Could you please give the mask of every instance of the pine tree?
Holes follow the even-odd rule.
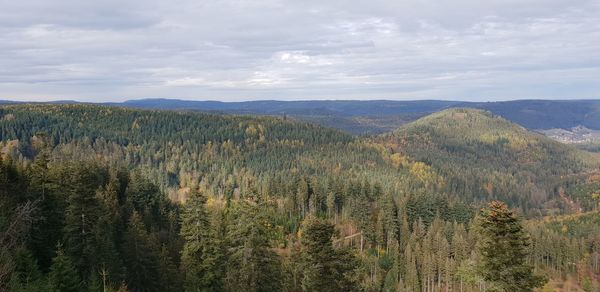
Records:
[[[99,205],[95,197],[96,188],[101,184],[99,171],[90,165],[81,164],[76,166],[72,173],[70,193],[67,199],[67,204],[63,237],[65,253],[75,262],[77,269],[82,277],[87,277],[93,268],[92,265],[95,261],[96,254],[94,248],[94,235],[93,231],[98,217]]]
[[[232,210],[233,222],[228,229],[228,241],[230,245],[230,252],[228,256],[226,283],[226,289],[233,291],[279,291],[283,287],[281,270],[282,264],[279,257],[272,249],[271,243],[274,231],[270,216],[273,212],[268,203],[260,201],[256,200],[240,202]]]
[[[405,260],[404,260],[406,264],[405,269],[405,276],[404,276],[406,287],[415,291],[419,291],[420,286],[417,267],[416,258],[410,245],[407,245],[405,249]]]
[[[126,265],[127,270],[126,274],[127,286],[134,291],[158,291],[160,288],[158,284],[160,277],[157,251],[154,247],[142,221],[141,217],[135,210],[129,221],[127,231],[125,234],[125,242],[123,246],[124,261]]]
[[[221,276],[214,273],[216,267],[219,263],[215,261],[214,257],[219,255],[214,253],[216,248],[215,243],[211,238],[211,233],[209,219],[205,206],[207,199],[203,193],[193,190],[190,194],[188,199],[181,214],[181,229],[180,233],[184,240],[184,245],[182,251],[182,268],[185,272],[185,289],[188,291],[219,291],[222,285]]]
[[[64,205],[57,196],[58,184],[53,182],[48,168],[49,158],[47,151],[45,150],[38,154],[28,170],[29,184],[28,191],[30,199],[39,201],[37,214],[40,219],[32,226],[31,235],[29,246],[43,271],[47,271],[54,256],[55,248],[54,244],[60,241],[62,233],[64,212]]]
[[[160,282],[160,291],[168,292],[177,291],[181,291],[181,285],[178,274],[177,268],[174,262],[166,245],[162,245],[161,250],[159,256]]]
[[[308,203],[310,196],[310,188],[309,184],[307,180],[303,178],[299,181],[298,185],[297,192],[298,203],[302,212],[302,217],[306,216],[307,211]]]
[[[531,291],[536,287],[542,286],[546,280],[533,274],[533,268],[526,263],[529,250],[530,240],[528,235],[524,230],[519,219],[515,213],[509,209],[504,202],[494,201],[480,211],[476,225],[479,236],[477,247],[481,257],[479,265],[479,272],[483,278],[493,286],[489,290],[506,291]]]
[[[105,274],[106,280],[109,284],[118,284],[123,280],[124,272],[124,265],[117,248],[119,240],[117,229],[123,225],[120,219],[120,208],[116,192],[117,184],[115,180],[111,180],[111,182],[104,188],[96,193],[96,197],[101,206],[101,211],[97,221],[93,228],[93,246],[95,253],[93,274],[97,274],[102,271]]]
[[[94,271],[93,271],[88,278],[87,283],[87,291],[90,292],[104,292],[104,288],[102,280],[99,273]]]
[[[64,252],[61,245],[59,245],[55,256],[52,263],[48,277],[50,286],[52,291],[69,292],[73,291],[74,292],[80,291],[81,287],[81,282],[75,265],[71,259]]]
[[[16,252],[16,257],[15,270],[14,270],[9,284],[10,288],[9,290],[15,292],[24,291],[43,291],[47,290],[46,280],[39,268],[37,261],[29,251],[25,249],[22,249]]]
[[[317,219],[309,216],[303,223],[302,235],[301,239],[302,247],[302,258],[304,270],[304,274],[301,285],[303,290],[308,291],[350,291],[356,288],[355,281],[353,276],[356,260],[349,251],[334,249],[332,239],[334,229],[333,225],[323,220]]]

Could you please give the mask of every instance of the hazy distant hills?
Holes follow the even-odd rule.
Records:
[[[191,101],[164,99],[143,99],[126,101],[117,105],[140,108],[165,109],[181,109],[244,114],[285,115],[338,128],[355,133],[377,133],[386,132],[407,122],[428,114],[449,108],[463,107],[484,109],[517,123],[529,129],[550,129],[557,128],[568,129],[579,126],[583,126],[592,129],[600,129],[600,100],[583,100],[561,101],[539,100],[522,100],[499,102],[471,102],[427,100],[417,101],[394,101],[384,100],[362,101],[253,101],[243,102]]]
[[[328,100],[320,101],[316,100],[302,101],[277,101],[273,100],[259,101],[233,102],[205,101],[191,101],[168,99],[142,99],[140,100],[131,100],[118,104],[132,107],[162,109],[183,109],[213,111],[221,111],[254,114],[266,114],[315,115],[361,116],[380,115],[393,115],[410,113],[433,112],[462,103],[455,101],[438,101],[434,100],[402,101],[377,100],[365,101]]]
[[[534,100],[518,100],[514,101],[481,103],[465,103],[466,107],[485,109],[512,121],[531,129],[546,129],[557,128],[568,129],[578,126],[584,126],[591,129],[600,129],[600,100],[584,100],[562,101]]]
[[[148,109],[184,110],[214,112],[229,114],[271,115],[284,116],[339,129],[354,134],[377,134],[391,131],[402,125],[426,115],[446,109],[462,107],[484,109],[527,128],[535,130],[561,129],[570,130],[575,127],[583,127],[594,130],[600,130],[600,100],[574,100],[562,101],[540,100],[521,100],[498,102],[472,102],[431,100],[403,101],[380,100],[362,101],[338,100],[310,101],[277,101],[273,100],[237,102],[203,101],[195,101],[157,98],[151,99],[130,100],[119,103],[104,103],[109,105]],[[77,103],[73,101],[58,101],[53,103]],[[9,101],[0,101],[0,103],[13,103]]]

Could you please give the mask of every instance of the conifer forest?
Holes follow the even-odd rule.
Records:
[[[359,136],[284,116],[226,115],[177,110],[154,110],[83,104],[18,104],[0,106],[0,291],[461,291],[600,291],[600,154],[554,141],[484,110],[460,108],[441,110],[382,134]]]

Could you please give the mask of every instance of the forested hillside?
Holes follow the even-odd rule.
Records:
[[[578,174],[596,172],[600,165],[599,156],[553,141],[542,135],[530,132],[519,126],[485,111],[469,109],[451,109],[430,115],[407,125],[390,134],[373,139],[396,152],[432,166],[447,180],[446,192],[461,194],[470,201],[499,199],[513,203],[527,213],[532,212],[542,214],[551,209],[568,207],[559,198],[564,186],[579,180]]]
[[[227,116],[185,112],[140,110],[88,105],[4,105],[0,110],[1,167],[0,208],[7,210],[0,215],[0,288],[16,291],[89,291],[115,290],[146,291],[397,291],[442,291],[451,290],[480,291],[492,287],[513,287],[514,282],[490,277],[495,257],[482,256],[488,242],[494,242],[494,228],[506,228],[515,233],[515,246],[523,246],[523,256],[508,263],[521,270],[507,270],[506,280],[520,273],[527,274],[531,287],[544,284],[544,277],[553,279],[549,286],[568,280],[572,286],[598,288],[600,231],[590,228],[594,223],[574,221],[567,230],[589,230],[568,232],[538,224],[543,216],[596,210],[600,199],[597,195],[597,155],[561,145],[488,113],[476,110],[449,110],[421,119],[385,136],[361,139],[330,129],[276,117]],[[511,219],[508,226],[491,226],[485,223],[500,215]],[[519,216],[501,203],[489,204],[488,209],[478,210],[492,200],[501,200],[518,210]],[[559,254],[548,238],[569,248],[569,254]],[[519,217],[533,218],[521,223]]]

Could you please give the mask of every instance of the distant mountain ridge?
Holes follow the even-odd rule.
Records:
[[[115,105],[119,105],[144,108],[167,109],[183,109],[217,111],[232,111],[241,113],[264,114],[278,114],[291,113],[302,114],[314,112],[335,113],[345,116],[393,115],[405,113],[426,112],[433,112],[462,103],[457,101],[422,100],[412,101],[374,100],[363,101],[341,100],[317,100],[295,101],[262,100],[258,101],[231,102],[211,101],[194,101],[171,99],[142,99],[138,100],[129,100],[122,103],[115,103]]]
[[[450,108],[475,108],[489,111],[506,119],[519,124],[531,130],[568,129],[581,126],[594,130],[600,130],[600,99],[592,100],[521,100],[494,102],[477,102],[426,100],[403,101],[385,100],[319,100],[287,101],[269,100],[234,102],[181,100],[176,99],[150,98],[100,104],[144,109],[183,110],[213,112],[228,114],[268,115],[283,116],[288,116],[292,118],[339,129],[354,134],[376,134],[388,132],[406,123],[435,112]],[[65,100],[49,102],[62,104],[79,102]],[[4,100],[0,103],[19,103]]]
[[[578,126],[584,126],[591,129],[600,129],[600,100],[573,100],[569,101],[563,100],[552,101],[548,100],[517,100],[513,101],[478,103],[465,103],[466,107],[478,108],[486,110],[531,129],[547,129],[556,128],[569,129]]]
[[[548,129],[557,128],[568,129],[578,126],[584,126],[591,129],[600,129],[600,100],[522,100],[495,102],[472,102],[431,100],[409,101],[376,100],[366,101],[336,100],[314,101],[258,101],[236,102],[202,101],[192,101],[165,99],[143,99],[139,100],[130,100],[116,105],[140,108],[167,109],[181,109],[253,114],[310,116],[361,117],[404,115],[411,114],[413,119],[448,108],[458,108],[462,107],[484,109],[517,123],[529,129]]]

